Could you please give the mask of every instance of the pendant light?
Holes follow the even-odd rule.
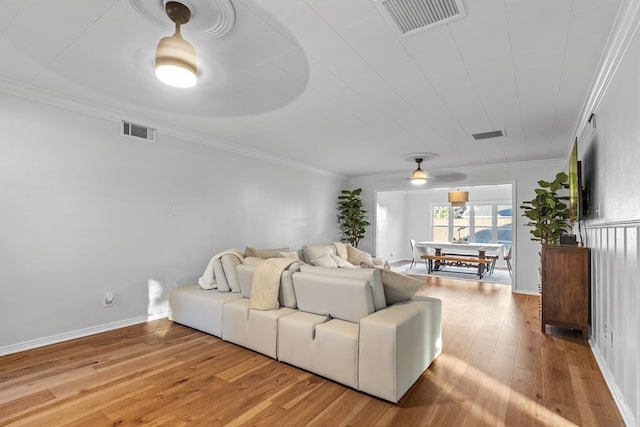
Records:
[[[458,207],[465,206],[468,201],[468,194],[470,194],[466,191],[461,191],[457,190],[459,191],[453,191],[448,193],[448,200],[451,205],[455,207],[457,206]]]
[[[417,185],[422,185],[426,183],[428,177],[426,171],[422,170],[420,166],[423,159],[421,158],[415,158],[415,160],[417,164],[417,169],[413,171],[412,175],[411,176],[411,180],[412,184]]]
[[[180,88],[186,88],[193,87],[197,81],[197,63],[196,52],[192,45],[183,39],[180,32],[180,26],[189,22],[191,18],[191,10],[185,5],[179,2],[173,1],[168,1],[165,6],[166,14],[175,24],[175,32],[172,36],[162,38],[159,43],[156,50],[155,65],[155,72],[158,79],[168,85]]]

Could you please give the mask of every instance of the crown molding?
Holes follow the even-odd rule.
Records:
[[[576,123],[573,133],[581,142],[589,130],[589,119],[597,110],[613,78],[617,72],[622,61],[640,26],[640,2],[636,0],[623,0],[615,20],[606,46],[588,95],[584,102]]]
[[[124,120],[156,129],[157,133],[169,136],[189,142],[194,143],[229,152],[243,156],[268,162],[314,174],[341,179],[348,179],[348,177],[329,171],[312,167],[306,164],[290,160],[261,151],[246,147],[227,141],[169,126],[144,117],[135,116],[99,105],[77,100],[7,79],[0,79],[0,92],[13,96],[79,113],[85,115],[116,122]]]

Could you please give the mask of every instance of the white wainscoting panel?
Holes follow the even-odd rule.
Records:
[[[638,425],[640,410],[640,292],[640,263],[638,259],[640,252],[638,235],[640,227],[640,222],[630,222],[587,225],[585,244],[591,248],[591,335],[590,344],[598,363],[627,425]]]

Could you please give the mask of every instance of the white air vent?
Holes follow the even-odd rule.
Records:
[[[132,138],[149,141],[150,142],[155,142],[156,130],[151,128],[125,121],[122,121],[122,135]]]
[[[476,133],[471,135],[476,141],[481,140],[494,138],[498,138],[504,136],[506,136],[506,131],[502,130],[497,130],[493,131],[491,131],[480,133]]]
[[[392,28],[404,37],[420,32],[465,16],[462,0],[373,0],[379,9]]]

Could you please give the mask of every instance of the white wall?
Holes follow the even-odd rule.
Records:
[[[383,192],[378,194],[375,213],[369,214],[371,218],[376,217],[375,223],[377,240],[376,248],[373,252],[379,257],[391,261],[407,257],[400,254],[410,252],[409,242],[403,238],[406,234],[406,224],[405,195],[399,192]]]
[[[591,214],[584,220],[586,228],[583,232],[586,245],[591,248],[591,344],[599,364],[628,425],[640,425],[640,288],[640,192],[637,187],[640,182],[640,88],[640,38],[636,33],[630,40],[630,45],[609,85],[602,90],[602,100],[595,110],[595,120],[590,124],[584,123],[586,131],[579,142],[578,151],[582,162],[583,182],[590,181],[592,189]]]
[[[196,282],[213,253],[229,248],[290,246],[298,249],[302,244],[332,241],[338,238],[335,208],[338,192],[348,184],[343,179],[252,158],[159,134],[155,144],[132,140],[119,136],[119,122],[81,114],[64,109],[4,94],[0,94],[0,255],[0,354],[146,319],[146,315],[166,312],[167,289]],[[115,292],[114,307],[102,308],[102,298],[106,290]],[[149,298],[150,287],[158,296]]]
[[[547,161],[463,168],[446,171],[450,176],[460,176],[455,182],[448,182],[444,180],[429,182],[426,188],[462,187],[483,185],[514,184],[513,199],[518,209],[514,212],[514,245],[513,253],[514,279],[513,288],[514,292],[533,294],[538,294],[537,264],[538,254],[538,244],[531,241],[530,229],[522,225],[528,221],[521,214],[519,207],[522,201],[529,200],[535,196],[534,189],[538,187],[537,180],[552,180],[558,171],[567,170],[567,160],[552,160]],[[411,171],[407,170],[407,174],[392,174],[351,178],[351,188],[363,188],[362,198],[366,209],[370,212],[375,213],[376,199],[378,191],[389,190],[409,190],[414,187],[406,180]],[[375,228],[371,227],[365,238],[361,243],[360,248],[367,251],[374,251],[376,238]],[[376,224],[374,215],[372,223]],[[567,147],[571,144],[568,140]]]

